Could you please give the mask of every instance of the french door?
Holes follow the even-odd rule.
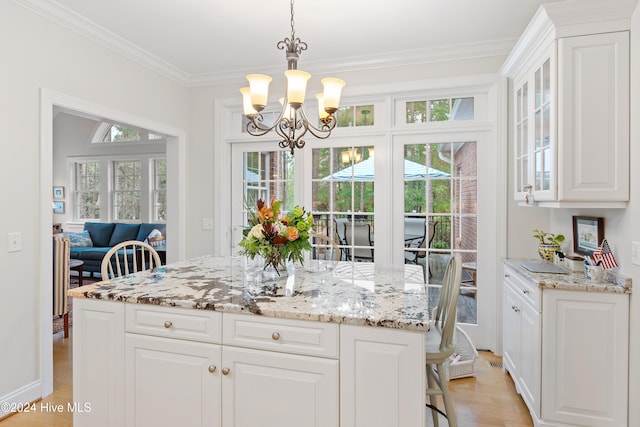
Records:
[[[456,253],[460,254],[463,262],[462,284],[458,302],[458,324],[470,335],[477,348],[494,348],[495,332],[497,243],[495,217],[491,212],[496,203],[495,170],[495,154],[489,143],[488,132],[452,132],[439,134],[394,135],[392,146],[392,207],[393,229],[392,242],[394,262],[421,265],[429,291],[429,310],[437,305],[444,271],[449,258]]]

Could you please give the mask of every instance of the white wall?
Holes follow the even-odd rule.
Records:
[[[176,128],[186,129],[188,125],[188,90],[168,80],[9,1],[1,1],[0,6],[0,51],[3,57],[0,73],[0,124],[3,152],[0,158],[0,179],[4,203],[0,224],[0,242],[5,240],[8,232],[21,232],[23,251],[8,253],[5,249],[0,250],[0,325],[0,401],[12,396],[30,396],[33,391],[38,389],[42,374],[40,370],[40,288],[41,194],[51,195],[51,188],[40,188],[40,89],[44,88],[125,112]]]

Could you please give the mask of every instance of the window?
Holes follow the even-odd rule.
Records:
[[[152,192],[153,196],[152,200],[153,212],[153,217],[154,221],[166,221],[166,186],[167,182],[166,163],[166,159],[153,159],[153,187]]]
[[[141,196],[141,185],[142,181],[141,170],[141,161],[113,161],[114,176],[113,191],[113,216],[114,220],[119,221],[140,220],[141,216],[140,206]]]
[[[100,219],[100,185],[101,179],[100,163],[96,161],[88,162],[77,162],[74,169],[75,175],[75,214],[77,219]]]
[[[374,125],[374,105],[363,105],[361,106],[352,106],[340,107],[336,113],[337,123],[337,127],[369,126]]]
[[[448,98],[406,102],[406,123],[410,124],[415,123],[420,123],[444,121],[474,120],[474,97],[467,97],[465,98]]]
[[[315,239],[312,257],[323,258],[328,256],[327,252],[339,251],[328,255],[333,259],[361,261],[374,261],[373,237],[374,231],[374,146],[352,146],[344,148],[323,148],[313,149],[312,191],[313,211],[316,235],[326,237]]]
[[[93,134],[91,141],[92,144],[112,144],[135,143],[165,143],[166,141],[164,136],[150,132],[146,130],[135,127],[107,122],[101,122],[97,127]]]

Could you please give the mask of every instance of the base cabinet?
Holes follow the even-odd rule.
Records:
[[[535,426],[560,427],[573,426],[596,427],[627,427],[628,411],[628,371],[629,295],[622,293],[589,292],[549,289],[538,290],[540,295],[540,311],[535,310],[536,305],[529,302],[535,295],[527,285],[533,286],[534,282],[518,274],[510,266],[505,266],[504,309],[504,367],[511,375],[516,387],[530,411]]]
[[[627,426],[628,388],[628,363],[629,299],[627,294],[614,294],[562,291],[544,291],[543,296],[543,309],[542,370],[544,374],[542,385],[542,418],[554,425],[574,425],[594,427]]]
[[[424,427],[425,382],[424,333],[383,328],[350,326],[299,320],[277,319],[267,317],[82,299],[74,301],[74,402],[91,402],[92,411],[74,414],[74,426],[137,426],[241,427],[248,426],[333,427],[337,426]]]

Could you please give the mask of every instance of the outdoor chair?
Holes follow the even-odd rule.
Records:
[[[356,246],[349,249],[348,255],[350,260],[355,261],[365,261],[374,262],[374,251],[371,239],[371,229],[370,224],[357,224],[347,223],[345,226],[345,236],[346,244]]]

